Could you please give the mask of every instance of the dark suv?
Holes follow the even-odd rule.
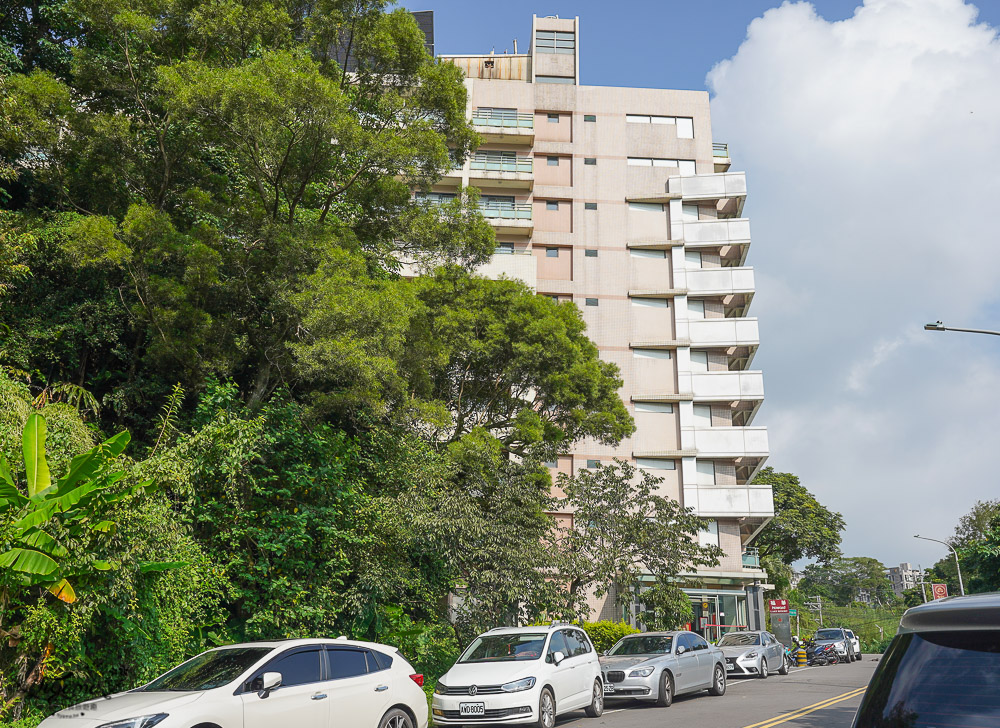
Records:
[[[991,728],[1000,725],[1000,593],[948,598],[914,607],[903,615],[898,633],[883,657],[868,687],[854,722],[854,728]]]

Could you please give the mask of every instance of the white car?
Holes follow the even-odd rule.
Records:
[[[494,629],[477,637],[450,670],[441,677],[435,689],[432,704],[435,725],[505,724],[532,725],[541,728],[553,728],[557,715],[584,708],[589,717],[601,717],[604,709],[604,693],[598,656],[585,632],[568,624],[555,623],[549,626]]]
[[[853,631],[849,630],[844,631],[853,645],[854,651],[854,660],[860,661],[862,658],[860,640]]]
[[[232,645],[202,653],[144,686],[131,691],[88,701],[60,711],[42,722],[39,728],[274,728],[333,728],[340,725],[355,728],[427,728],[428,722],[426,699],[422,689],[423,676],[415,673],[411,665],[391,646],[342,639],[330,640],[295,640]]]

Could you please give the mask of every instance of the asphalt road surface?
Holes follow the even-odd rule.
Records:
[[[867,654],[862,661],[822,667],[795,668],[788,676],[773,674],[766,679],[748,678],[734,678],[729,681],[726,694],[721,697],[709,696],[706,690],[694,695],[676,697],[672,707],[661,708],[636,702],[609,701],[601,719],[589,719],[581,712],[560,717],[556,728],[650,728],[670,725],[694,728],[835,728],[849,728],[866,687],[878,663],[875,657]]]

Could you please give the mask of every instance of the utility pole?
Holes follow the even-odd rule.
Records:
[[[920,581],[921,591],[924,603],[927,603],[927,597],[925,587],[926,582],[925,579],[925,573],[921,565],[918,564],[918,568],[920,571]]]
[[[812,610],[818,610],[819,613],[820,627],[823,627],[823,623],[822,600],[821,596],[817,596],[813,598],[813,601],[805,602],[804,606]]]

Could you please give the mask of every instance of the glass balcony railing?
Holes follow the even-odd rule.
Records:
[[[534,121],[534,115],[530,113],[522,113],[487,111],[476,110],[472,116],[472,126],[486,127],[509,128],[520,128],[533,129]]]
[[[759,551],[756,549],[749,549],[742,554],[742,564],[744,568],[760,569],[760,560]]]
[[[488,219],[521,219],[528,220],[532,219],[532,207],[530,203],[480,203],[480,210],[484,217]]]
[[[729,158],[729,151],[727,143],[713,143],[713,157],[724,158]]]
[[[531,173],[533,169],[533,160],[529,157],[501,157],[492,155],[476,154],[471,161],[471,170],[476,171],[510,172],[515,173]]]

